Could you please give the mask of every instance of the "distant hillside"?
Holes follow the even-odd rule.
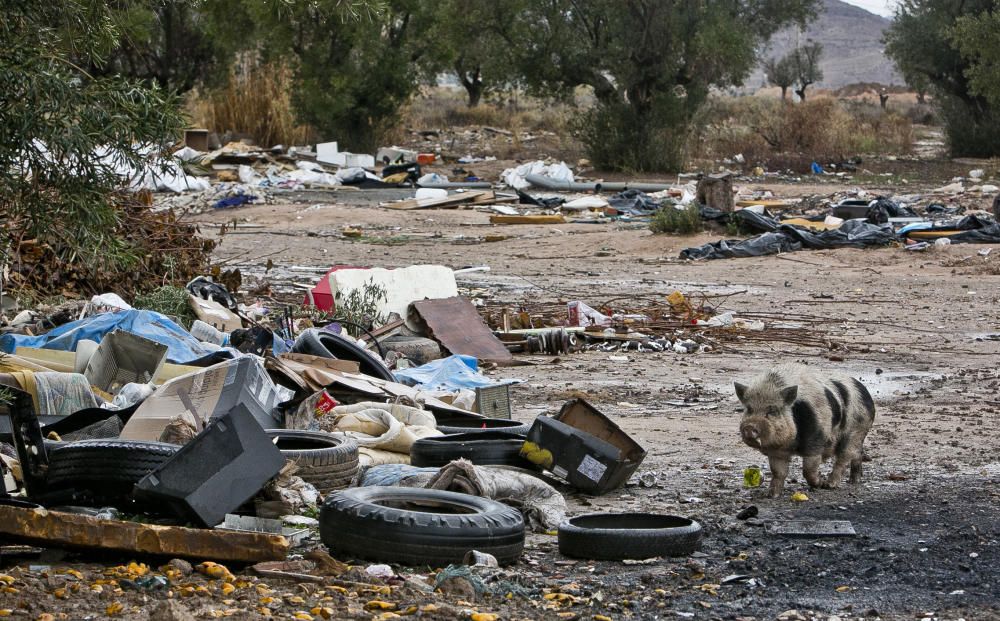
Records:
[[[816,86],[823,88],[837,88],[857,82],[875,82],[887,85],[904,83],[893,63],[884,54],[881,40],[885,29],[891,24],[891,20],[838,0],[823,0],[818,18],[803,32],[796,28],[783,30],[773,37],[768,48],[763,54],[764,58],[781,57],[800,43],[810,40],[820,42],[825,49],[821,63],[825,79]],[[748,90],[755,90],[763,85],[763,72],[758,69],[747,81],[745,85]]]

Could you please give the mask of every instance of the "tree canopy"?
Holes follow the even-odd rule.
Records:
[[[1000,112],[989,96],[997,82],[989,82],[997,64],[992,62],[999,44],[995,31],[984,30],[996,19],[994,0],[901,0],[897,6],[895,18],[886,35],[886,53],[894,60],[907,82],[917,88],[926,86],[934,98],[943,120],[952,155],[986,157],[1000,153]]]
[[[567,95],[580,85],[592,88],[598,104],[579,121],[578,129],[596,164],[611,168],[638,170],[673,169],[680,167],[682,146],[693,115],[705,101],[711,88],[741,85],[758,60],[757,50],[779,29],[793,22],[804,22],[814,14],[814,0],[706,0],[696,3],[673,0],[539,0],[526,4],[520,14],[514,42],[515,64],[536,93]]]

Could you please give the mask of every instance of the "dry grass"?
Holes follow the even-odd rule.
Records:
[[[768,169],[789,168],[802,172],[812,161],[839,162],[855,156],[873,154],[909,154],[913,146],[913,130],[910,118],[896,112],[882,110],[879,106],[861,101],[839,100],[825,97],[794,104],[763,97],[714,98],[703,111],[691,144],[690,155],[694,158],[718,159],[742,153],[748,165],[761,165]]]
[[[298,123],[291,103],[292,83],[292,70],[285,64],[260,64],[247,57],[234,64],[226,86],[203,94],[193,91],[188,100],[188,113],[194,123],[222,134],[252,136],[260,146],[310,144],[314,133],[309,126]]]

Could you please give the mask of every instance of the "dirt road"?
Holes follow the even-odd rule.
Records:
[[[687,263],[677,259],[680,249],[720,238],[718,233],[685,238],[653,235],[640,223],[491,227],[486,213],[469,210],[390,211],[374,204],[407,192],[342,193],[298,205],[266,205],[200,215],[206,234],[225,221],[239,220],[217,252],[242,269],[250,287],[266,280],[287,298],[291,289],[279,285],[292,279],[306,282],[334,264],[394,267],[420,263],[490,267],[490,271],[461,275],[458,283],[467,296],[506,303],[585,301],[593,305],[617,296],[665,296],[671,292],[728,294],[723,310],[789,317],[838,345],[838,350],[754,342],[698,354],[628,352],[628,362],[612,361],[607,353],[589,352],[532,360],[536,365],[492,370],[493,376],[524,379],[512,392],[516,419],[528,421],[541,412],[554,412],[567,397],[584,395],[636,437],[650,452],[641,469],[656,481],[651,487],[631,486],[599,498],[584,498],[566,490],[573,512],[637,509],[696,517],[706,528],[705,547],[699,557],[634,565],[567,561],[558,555],[554,536],[531,536],[526,561],[510,574],[530,585],[562,589],[576,598],[564,617],[769,619],[791,609],[818,611],[817,618],[998,618],[1000,614],[1000,443],[1000,336],[1000,248],[982,258],[983,246],[953,246],[937,252],[911,253],[902,249],[807,251],[775,257]],[[874,393],[879,412],[867,445],[865,484],[832,491],[808,491],[795,463],[783,497],[772,500],[742,486],[742,468],[767,461],[737,440],[738,409],[731,381],[786,360],[845,370],[862,379]],[[784,539],[764,533],[765,522],[791,517],[851,520],[858,535],[847,539]],[[494,605],[495,612],[534,619],[556,613],[516,601]],[[750,504],[760,508],[757,520],[737,521],[734,514]],[[803,193],[801,186],[775,187],[778,196]],[[795,504],[789,497],[794,490],[807,491],[810,500]],[[360,239],[341,235],[347,226],[362,230]],[[486,234],[507,236],[502,241],[484,242]]]

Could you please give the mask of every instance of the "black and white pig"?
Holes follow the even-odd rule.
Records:
[[[803,460],[803,474],[810,487],[837,488],[850,466],[850,483],[860,483],[862,472],[863,442],[874,421],[875,407],[871,395],[860,381],[841,373],[816,370],[803,366],[790,364],[778,366],[753,378],[748,385],[735,382],[736,394],[745,409],[739,429],[744,443],[768,456],[771,473],[770,496],[775,498],[781,493],[792,455],[800,455]],[[820,463],[832,457],[834,461],[831,473],[824,480],[819,473]]]

